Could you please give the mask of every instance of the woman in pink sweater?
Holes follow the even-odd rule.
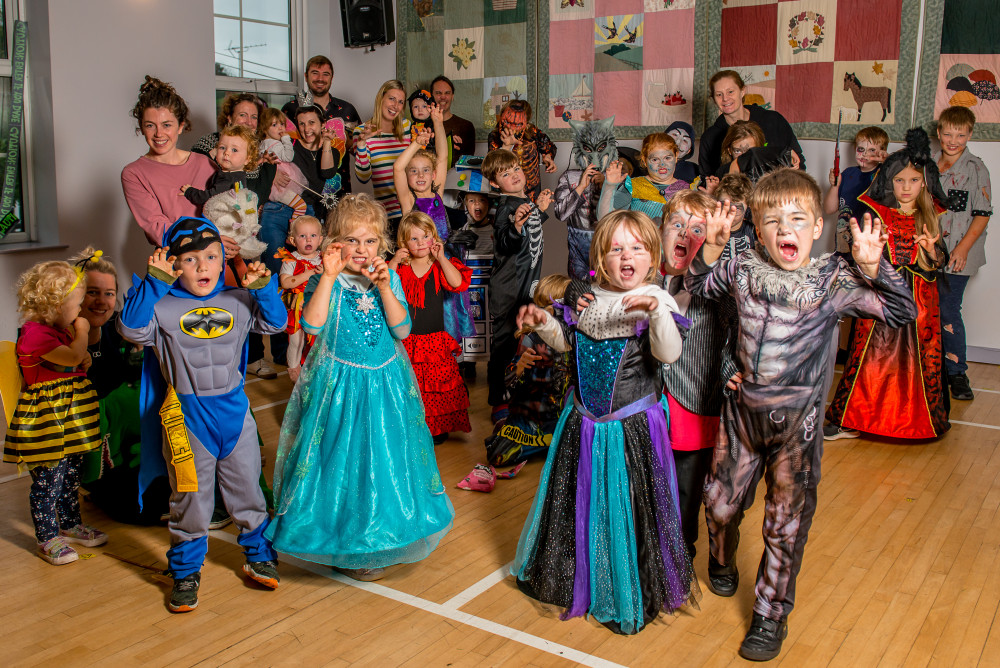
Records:
[[[141,132],[149,147],[147,153],[124,167],[121,176],[123,191],[130,210],[149,241],[155,246],[162,246],[164,231],[181,216],[199,216],[202,209],[178,194],[183,185],[204,189],[216,170],[210,159],[205,156],[178,149],[177,142],[179,135],[190,128],[187,105],[171,85],[147,75],[141,86],[138,101],[131,112],[138,122],[137,132]],[[226,245],[227,260],[238,251],[238,245],[230,240]]]

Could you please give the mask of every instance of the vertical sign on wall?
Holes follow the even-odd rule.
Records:
[[[13,209],[18,195],[17,190],[24,97],[24,79],[27,44],[27,22],[16,21],[14,27],[13,63],[12,76],[12,93],[10,97],[8,147],[2,190],[0,194],[0,239],[19,221]]]

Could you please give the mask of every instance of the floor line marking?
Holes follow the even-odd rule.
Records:
[[[21,473],[17,473],[0,478],[0,485],[17,479],[23,476]],[[27,477],[26,473],[24,477]]]
[[[495,585],[506,579],[510,574],[510,568],[513,561],[502,566],[495,571],[480,580],[442,604],[443,607],[454,610],[458,610],[466,604]]]
[[[256,377],[245,380],[244,385],[247,385],[263,381],[264,380],[276,380],[274,379],[266,379],[259,377]],[[287,375],[287,369],[282,371],[277,371],[277,376]]]
[[[281,400],[257,406],[252,406],[250,410],[258,411],[280,405],[287,404],[289,400],[288,398]]]
[[[461,623],[556,656],[595,668],[624,668],[624,666],[527,633],[501,624],[450,608],[445,604],[439,604],[376,583],[356,581],[344,575],[333,572],[330,568],[281,554],[281,562],[290,563],[312,573],[393,601],[419,609],[456,622]],[[236,536],[225,531],[210,531],[209,536],[237,545]]]
[[[989,425],[957,420],[951,419],[948,421],[952,424],[957,424],[967,426],[979,427],[984,428],[995,430],[1000,430],[1000,426]]]

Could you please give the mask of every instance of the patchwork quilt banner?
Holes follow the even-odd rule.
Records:
[[[504,103],[512,99],[525,99],[532,105],[536,120],[540,113],[535,98],[537,4],[535,0],[398,0],[397,76],[406,84],[408,95],[420,87],[429,90],[432,79],[444,73],[455,85],[455,95],[451,110],[455,114],[472,122],[477,127],[477,140],[485,140],[496,124],[496,115]]]
[[[997,81],[1000,73],[1000,7],[977,0],[927,0],[917,113],[917,122],[930,131],[934,130],[934,121],[943,110],[954,105],[967,106],[977,118],[974,133],[975,140],[1000,139],[1000,88]]]
[[[685,121],[700,129],[704,122],[707,77],[705,44],[706,6],[704,0],[539,0],[539,42],[543,56],[539,64],[539,102],[544,112],[536,114],[537,122],[554,140],[569,140],[573,137],[567,121],[615,117],[615,134],[622,139],[638,138],[663,129],[675,121]]]
[[[744,103],[756,103],[781,113],[791,124],[799,138],[834,139],[841,110],[847,138],[853,135],[848,128],[880,125],[893,140],[902,140],[913,119],[912,97],[921,0],[703,0],[713,3],[712,22],[708,31],[714,40],[709,60],[713,65],[709,74],[719,69],[737,70],[747,85]],[[709,122],[718,114],[710,104]]]

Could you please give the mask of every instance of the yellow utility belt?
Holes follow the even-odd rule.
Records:
[[[197,492],[199,488],[193,452],[189,441],[182,408],[174,388],[170,386],[167,393],[166,398],[159,412],[166,440],[170,448],[171,456],[171,464],[174,468],[176,485],[176,492]]]

